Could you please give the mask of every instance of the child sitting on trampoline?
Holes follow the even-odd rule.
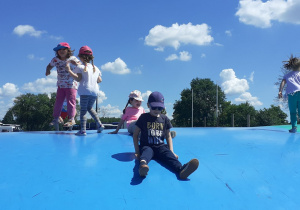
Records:
[[[283,97],[282,92],[285,85],[286,84],[287,84],[286,91],[285,90],[287,97],[288,95],[288,104],[290,112],[290,118],[292,127],[293,128],[288,131],[292,133],[297,133],[297,108],[298,110],[298,115],[300,109],[299,105],[300,101],[300,59],[292,55],[289,60],[290,61],[283,61],[286,63],[283,65],[284,69],[291,71],[285,75],[284,76],[281,82],[279,90],[278,97],[281,98]]]
[[[136,123],[136,128],[133,135],[133,139],[134,143],[135,153],[137,157],[140,161],[139,172],[140,176],[144,177],[148,174],[149,168],[148,164],[153,158],[158,160],[168,167],[174,172],[178,174],[180,179],[186,179],[191,174],[198,168],[199,162],[197,159],[191,159],[187,164],[182,165],[178,159],[178,156],[174,153],[173,149],[173,145],[172,138],[170,133],[171,123],[167,116],[161,114],[162,110],[165,109],[164,103],[164,99],[163,95],[159,92],[153,92],[149,96],[147,105],[151,112],[142,114],[139,118]],[[141,131],[140,144],[139,146],[139,134]],[[167,144],[164,143],[165,137]]]
[[[141,114],[145,113],[145,111],[143,107],[141,105],[143,100],[141,94],[141,92],[137,90],[133,90],[129,95],[129,98],[127,103],[123,111],[123,114],[119,123],[115,131],[108,133],[111,134],[117,134],[119,130],[126,121],[127,128],[129,133],[132,135],[136,127],[135,124],[137,120],[140,116]],[[128,107],[129,103],[132,106]]]

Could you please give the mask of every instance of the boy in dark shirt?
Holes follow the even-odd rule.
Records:
[[[185,179],[198,168],[199,162],[197,159],[192,159],[186,164],[182,165],[178,160],[178,156],[174,153],[173,149],[173,145],[172,138],[170,134],[170,128],[172,128],[170,121],[167,116],[161,114],[162,110],[165,108],[164,103],[164,99],[163,95],[159,92],[154,92],[149,96],[147,105],[150,110],[149,113],[142,114],[139,118],[136,123],[136,128],[133,137],[136,157],[140,159],[139,175],[145,177],[149,170],[149,166],[147,165],[151,160],[151,159],[155,158],[161,161],[166,165],[173,171],[179,174],[180,179]],[[138,142],[139,138],[138,136],[141,131],[140,144],[139,146]],[[163,143],[166,137],[167,144]]]

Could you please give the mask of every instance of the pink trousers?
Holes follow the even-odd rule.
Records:
[[[67,104],[67,111],[69,118],[70,119],[74,118],[76,114],[76,98],[77,90],[72,88],[62,88],[58,87],[57,92],[55,104],[54,107],[53,116],[56,120],[60,116],[64,101],[66,98]]]

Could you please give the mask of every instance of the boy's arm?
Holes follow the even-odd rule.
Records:
[[[49,63],[46,68],[46,73],[45,74],[46,76],[50,75],[50,72],[53,67],[53,65],[52,67]]]
[[[173,153],[178,160],[178,155],[175,154],[173,150],[173,143],[172,139],[169,128],[167,131],[166,129],[166,141],[169,148]]]
[[[123,120],[121,119],[115,131],[108,133],[111,134],[117,134],[122,125],[124,124],[125,120]]]
[[[135,152],[136,157],[139,158],[140,156],[139,146],[138,141],[138,137],[141,130],[139,127],[136,127],[134,132],[133,135],[133,140],[134,144]]]

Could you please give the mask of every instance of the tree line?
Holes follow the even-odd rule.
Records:
[[[247,102],[237,105],[230,102],[226,101],[226,96],[222,89],[209,79],[202,79],[196,78],[191,81],[190,86],[192,87],[184,89],[181,93],[181,98],[175,101],[173,108],[174,108],[172,123],[174,127],[191,127],[192,123],[194,127],[215,126],[220,126],[227,127],[231,126],[232,120],[232,116],[234,113],[234,126],[239,127],[247,127],[247,115],[250,115],[251,119],[251,126],[263,126],[287,124],[286,117],[288,116],[277,106],[273,105],[269,108],[265,108],[257,111],[254,107]],[[54,129],[48,125],[52,120],[53,107],[55,102],[56,93],[52,93],[50,97],[46,94],[38,94],[36,95],[28,93],[18,96],[14,101],[14,105],[7,112],[2,121],[2,123],[11,124],[20,124],[23,130],[28,131],[45,131]],[[101,119],[102,122],[107,123],[118,122],[121,118],[111,118],[104,115]],[[77,103],[77,114],[80,113],[78,102]],[[193,101],[193,118],[192,115],[192,99]],[[217,104],[217,96],[218,98],[218,107]],[[92,123],[92,120],[87,121]]]
[[[258,111],[248,102],[237,105],[225,100],[226,96],[222,89],[209,79],[202,79],[196,78],[191,81],[190,86],[192,87],[184,89],[181,93],[181,98],[175,102],[174,106],[173,121],[172,119],[173,126],[182,127],[189,127],[193,124],[194,127],[217,126],[227,127],[232,126],[232,117],[234,114],[234,127],[247,127],[247,116],[249,115],[251,119],[251,126],[260,126],[281,125],[289,123],[286,120],[287,114],[283,112],[279,106],[271,105],[271,107],[262,109]],[[193,102],[193,112],[192,109],[192,100]],[[218,100],[216,99],[218,94]]]
[[[56,93],[51,93],[50,97],[46,94],[38,94],[36,95],[28,93],[18,96],[14,101],[14,105],[8,110],[3,119],[1,123],[8,124],[17,124],[21,125],[22,129],[25,131],[45,131],[54,130],[54,128],[49,125],[53,118],[52,114],[56,96]],[[119,122],[120,118],[111,117],[107,117],[103,116],[103,117],[99,119],[103,122],[108,123]],[[76,104],[77,116],[80,112],[80,108],[76,100]],[[88,119],[87,122],[90,123],[94,122],[93,119]],[[77,125],[81,123],[76,120]],[[60,125],[60,130],[62,130],[62,125]],[[67,122],[67,118],[63,121]]]

